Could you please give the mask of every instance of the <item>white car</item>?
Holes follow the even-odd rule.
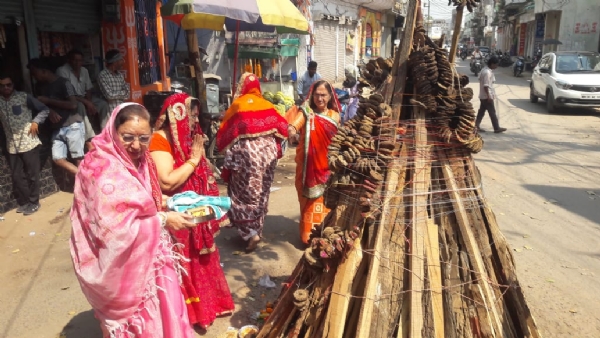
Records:
[[[533,71],[530,87],[530,99],[531,103],[537,103],[539,98],[545,99],[548,112],[553,113],[562,108],[600,108],[600,54],[593,52],[580,52],[560,51],[545,54]]]

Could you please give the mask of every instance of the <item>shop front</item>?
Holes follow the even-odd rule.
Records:
[[[361,7],[359,10],[359,19],[361,22],[361,33],[360,54],[362,59],[368,59],[380,56],[381,51],[382,31],[382,13]]]
[[[124,73],[131,86],[132,96],[129,100],[141,103],[143,94],[152,90],[165,90],[169,85],[165,67],[162,22],[159,14],[160,2],[153,0],[83,0],[72,2],[57,0],[0,0],[0,71],[7,73],[14,80],[16,90],[35,93],[35,88],[26,66],[31,58],[45,58],[53,66],[57,68],[66,62],[66,54],[72,49],[82,50],[84,57],[84,66],[89,72],[93,82],[103,66],[103,55],[108,49],[116,48],[124,52],[126,59]],[[42,198],[59,190],[72,190],[73,178],[53,166],[50,155],[51,141],[51,132],[44,123],[40,128],[40,137],[42,139],[41,160],[43,167],[41,172]],[[0,213],[15,208],[16,202],[12,195],[11,173],[5,156],[0,156]],[[5,155],[5,137],[0,127],[0,145]],[[113,11],[107,11],[112,5]]]

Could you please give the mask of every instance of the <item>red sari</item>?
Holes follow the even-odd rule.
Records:
[[[219,252],[214,242],[214,238],[219,232],[221,226],[228,225],[229,221],[225,215],[222,219],[202,223],[190,230],[173,231],[172,234],[178,244],[182,244],[181,253],[190,260],[182,264],[187,272],[183,277],[182,289],[188,308],[188,313],[191,324],[197,324],[205,329],[213,323],[217,316],[232,313],[235,307],[226,279],[220,264]],[[150,145],[150,151],[170,151],[174,159],[174,169],[180,168],[190,158],[193,136],[202,132],[197,122],[192,130],[190,126],[188,112],[191,112],[191,103],[194,99],[185,94],[174,94],[166,100],[161,114],[156,124],[156,129],[162,129],[168,114],[169,126],[172,143],[168,150],[165,138],[158,134],[154,135]],[[200,195],[213,196],[219,196],[219,190],[214,176],[207,160],[203,158],[193,173],[187,180],[175,193],[187,191],[194,191]]]

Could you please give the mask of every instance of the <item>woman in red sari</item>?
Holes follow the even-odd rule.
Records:
[[[296,177],[295,184],[298,195],[301,215],[300,224],[300,236],[303,243],[308,244],[309,236],[313,227],[320,224],[329,211],[324,205],[323,196],[330,173],[327,159],[328,147],[336,133],[340,119],[341,107],[331,84],[321,79],[312,86],[306,102],[299,108],[293,107],[286,114],[286,118],[289,123],[288,129],[290,144],[298,144],[296,151]]]
[[[156,164],[160,186],[164,194],[170,196],[178,192],[193,191],[200,195],[211,196],[219,196],[219,191],[215,178],[204,155],[204,138],[198,122],[199,101],[185,94],[174,94],[165,101],[162,111],[155,125],[155,131],[149,146],[149,151]],[[184,276],[182,288],[188,309],[189,320],[192,325],[197,324],[204,329],[211,325],[218,316],[233,313],[234,303],[226,280],[220,264],[219,252],[214,242],[214,238],[219,232],[221,226],[229,225],[225,215],[222,219],[202,223],[192,230],[173,231],[172,235],[178,243],[182,244],[181,253],[190,260],[182,265],[188,273]]]
[[[240,235],[248,244],[245,251],[253,251],[261,239],[265,217],[267,213],[270,190],[274,177],[277,160],[282,156],[281,144],[287,136],[287,122],[275,109],[273,105],[262,97],[259,80],[257,76],[251,73],[244,73],[241,78],[235,100],[227,112],[217,136],[217,147],[220,152],[225,152],[225,159],[224,168],[221,176],[228,184],[228,193],[232,202],[229,217],[233,225],[237,228]]]

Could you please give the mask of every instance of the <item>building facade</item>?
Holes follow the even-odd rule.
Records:
[[[544,46],[544,52],[555,50],[568,50],[593,51],[600,52],[600,2],[596,0],[573,0],[569,1],[551,0],[535,0],[535,12],[544,18],[545,28],[545,39],[558,39],[563,44],[557,45],[550,45]]]

